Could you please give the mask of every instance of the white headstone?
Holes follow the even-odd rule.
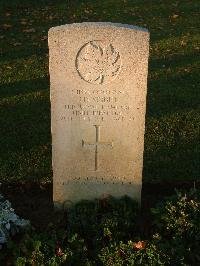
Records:
[[[59,207],[72,202],[76,202],[82,199],[92,199],[108,195],[119,197],[123,195],[127,195],[139,201],[141,196],[144,138],[147,83],[148,64],[149,32],[145,29],[128,25],[109,23],[79,23],[50,28],[49,35],[50,70],[51,94],[51,109],[53,160],[53,197],[55,205]]]

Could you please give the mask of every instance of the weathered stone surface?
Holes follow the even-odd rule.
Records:
[[[49,34],[50,67],[51,97],[52,140],[53,152],[53,196],[55,205],[69,204],[84,199],[91,199],[101,197],[105,195],[121,196],[125,194],[140,201],[142,176],[146,99],[147,84],[149,33],[145,29],[128,25],[108,23],[82,23],[61,26],[50,29]]]

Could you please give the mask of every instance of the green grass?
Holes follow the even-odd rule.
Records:
[[[126,23],[148,28],[151,33],[148,89],[144,163],[144,182],[184,182],[198,180],[199,169],[198,146],[199,142],[198,129],[200,118],[198,110],[198,86],[200,61],[198,57],[200,47],[199,20],[198,13],[199,1],[184,0],[180,1],[142,0],[93,0],[77,1],[64,0],[54,1],[40,0],[34,1],[26,0],[1,0],[0,5],[0,138],[0,182],[35,180],[43,181],[52,179],[51,156],[50,111],[48,61],[47,32],[50,27],[68,23],[87,21],[106,21]]]

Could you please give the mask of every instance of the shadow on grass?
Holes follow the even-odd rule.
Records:
[[[179,73],[175,72],[168,75],[164,74],[160,76],[162,77],[155,80],[149,80],[148,84],[147,107],[147,117],[159,117],[163,115],[173,114],[175,112],[190,111],[198,108],[199,104],[198,97],[198,72],[197,70],[190,73],[182,73],[182,71]]]
[[[163,147],[157,147],[158,150],[152,150],[150,151],[145,148],[144,151],[144,157],[143,180],[146,183],[162,183],[164,184],[177,182],[184,183],[184,181],[191,182],[196,181],[196,182],[200,180],[200,170],[197,143],[198,139],[190,139],[190,143],[185,142],[181,141],[177,143],[170,147],[163,145]]]
[[[199,62],[198,53],[199,52],[194,51],[189,53],[183,54],[171,54],[167,55],[164,59],[163,57],[159,58],[150,58],[149,65],[149,67],[150,71],[154,71],[159,69],[160,67],[161,69],[164,64],[166,70],[168,68],[175,69],[176,67],[180,67],[182,68],[191,66],[194,64]]]
[[[28,94],[33,93],[39,91],[48,90],[49,92],[49,85],[50,87],[49,81],[49,77],[45,77],[47,78],[40,78],[28,80],[24,80],[16,82],[11,82],[6,84],[2,84],[0,85],[0,89],[1,97],[3,98],[5,97],[6,98],[10,97],[11,98],[15,96],[22,95],[26,96],[26,94]]]
[[[52,0],[43,0],[35,1],[35,2],[31,0],[11,0],[13,1],[2,0],[0,6],[0,7],[4,9],[17,8],[21,9],[24,8],[38,8],[38,5],[41,7],[39,8],[46,7],[49,5],[53,5],[51,4],[56,3]],[[58,3],[62,1],[60,0],[56,1],[58,2]]]
[[[1,133],[0,146],[0,153],[4,154],[11,151],[16,151],[22,148],[25,150],[32,148],[37,145],[41,145],[50,141],[50,112],[49,93],[41,94],[31,94],[30,97],[25,98],[24,101],[20,97],[20,103],[10,105],[6,105],[5,108],[1,107],[0,114]]]
[[[46,42],[45,47],[42,47],[32,46],[32,44],[28,45],[22,49],[17,48],[13,47],[11,48],[9,47],[4,49],[4,52],[1,53],[1,62],[5,61],[6,64],[7,60],[9,61],[17,59],[17,60],[22,59],[28,58],[32,56],[32,55],[41,56],[46,55],[48,52],[47,44]]]

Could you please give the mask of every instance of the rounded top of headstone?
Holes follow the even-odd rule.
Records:
[[[83,28],[92,27],[96,28],[100,27],[105,28],[121,28],[129,30],[133,30],[143,32],[149,33],[148,29],[142,27],[130,25],[128,24],[117,23],[107,22],[84,22],[80,23],[77,23],[67,24],[59,26],[57,26],[49,29],[51,30],[48,31],[61,30],[65,28],[72,28],[70,27],[77,28]]]

